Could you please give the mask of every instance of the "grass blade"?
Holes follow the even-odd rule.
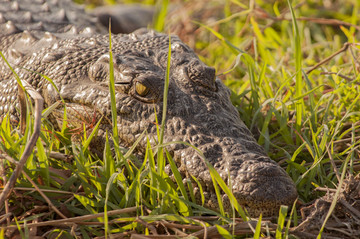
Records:
[[[261,213],[258,219],[258,220],[255,230],[254,235],[254,239],[259,239],[260,237],[261,231],[262,215]]]
[[[164,88],[163,99],[162,119],[161,124],[160,133],[159,144],[162,145],[163,143],[164,133],[166,120],[167,108],[167,100],[169,84],[170,71],[171,57],[171,36],[169,33],[169,43],[168,52],[167,63]],[[165,160],[163,156],[163,148],[159,146],[158,157],[158,161],[157,163],[158,171],[161,177],[163,174],[163,170],[165,166]]]
[[[295,59],[296,80],[295,85],[295,97],[298,98],[302,95],[303,84],[302,75],[302,57],[301,44],[298,26],[297,24],[296,17],[291,4],[289,0],[287,0],[291,14],[293,26],[293,38],[295,50],[294,49]],[[299,98],[295,104],[296,116],[295,128],[297,132],[301,132],[302,120],[302,118],[304,110],[304,102],[302,98]],[[297,134],[296,140],[298,144],[301,140],[300,137]]]
[[[277,239],[281,239],[282,237],[282,232],[285,222],[287,212],[288,208],[287,206],[282,205],[280,208],[279,212],[278,221],[278,226],[277,226],[275,238]]]
[[[163,0],[159,1],[156,2],[158,2],[157,7],[158,7],[157,12],[154,17],[154,20],[153,29],[157,31],[162,32],[164,29],[167,12],[168,7],[169,3],[169,0]]]
[[[111,21],[109,21],[109,70],[110,76],[109,83],[109,87],[111,102],[111,110],[112,116],[113,132],[114,140],[118,145],[119,140],[117,124],[117,112],[116,105],[115,90],[114,69],[113,56],[112,49],[111,30]]]

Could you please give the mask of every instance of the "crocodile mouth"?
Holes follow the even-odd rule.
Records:
[[[263,178],[265,182],[263,182],[259,185],[253,182],[251,183],[243,183],[240,188],[233,189],[232,192],[239,205],[246,211],[249,216],[254,217],[279,215],[280,205],[291,206],[298,196],[297,192],[290,178],[275,177],[273,178]],[[218,211],[219,209],[219,204],[213,188],[211,186],[204,189],[205,202],[205,206],[213,210]],[[228,195],[224,193],[221,197],[224,210],[229,213],[233,213],[233,203],[231,203]],[[199,201],[200,199],[199,188],[195,188],[195,195]]]
[[[288,206],[292,204],[297,197],[297,192],[295,188],[288,178],[278,177],[272,178],[263,178],[259,184],[256,184],[256,188],[250,192],[246,192],[245,196],[242,191],[238,191],[234,192],[234,197],[238,200],[239,204],[243,206],[248,212],[252,217],[257,217],[261,214],[265,216],[277,215],[279,211],[280,206],[284,205]],[[254,188],[251,182],[250,184],[244,184],[244,188]]]

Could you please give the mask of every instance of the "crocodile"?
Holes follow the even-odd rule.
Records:
[[[280,205],[291,205],[297,197],[297,190],[291,178],[276,162],[270,159],[240,118],[238,112],[230,100],[230,91],[216,75],[215,69],[204,64],[193,51],[176,36],[171,36],[153,31],[142,29],[130,34],[112,35],[112,41],[118,133],[122,147],[131,147],[145,130],[148,136],[141,139],[136,148],[136,152],[140,154],[145,152],[147,137],[154,146],[157,138],[156,120],[161,123],[165,78],[167,65],[169,42],[171,47],[171,58],[164,142],[183,141],[197,147],[229,186],[237,200],[252,216],[277,214]],[[22,79],[30,83],[44,98],[47,107],[64,98],[69,114],[79,119],[78,115],[87,116],[91,111],[107,119],[111,118],[111,109],[109,89],[109,37],[105,30],[100,28],[95,19],[85,13],[83,9],[67,0],[59,1],[32,0],[10,1],[0,1],[0,50]],[[195,149],[184,144],[168,144],[167,149],[173,157],[183,177],[196,177],[203,187],[207,205],[211,208],[217,208],[217,202],[209,172],[203,159]],[[16,124],[19,120],[17,94],[17,84],[13,75],[4,61],[0,58],[0,122],[8,115],[11,123]],[[111,129],[111,120],[102,120],[102,129]],[[40,75],[40,73],[52,79],[58,90]],[[229,199],[225,193],[223,199],[226,208],[230,207]]]

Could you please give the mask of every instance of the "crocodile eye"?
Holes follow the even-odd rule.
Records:
[[[136,93],[140,96],[145,97],[149,92],[149,88],[142,84],[138,82],[137,81],[135,87]]]

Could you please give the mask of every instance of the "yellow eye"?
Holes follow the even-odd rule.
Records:
[[[138,82],[136,82],[135,88],[136,92],[138,95],[143,97],[147,95],[149,92],[149,88],[142,84]]]

